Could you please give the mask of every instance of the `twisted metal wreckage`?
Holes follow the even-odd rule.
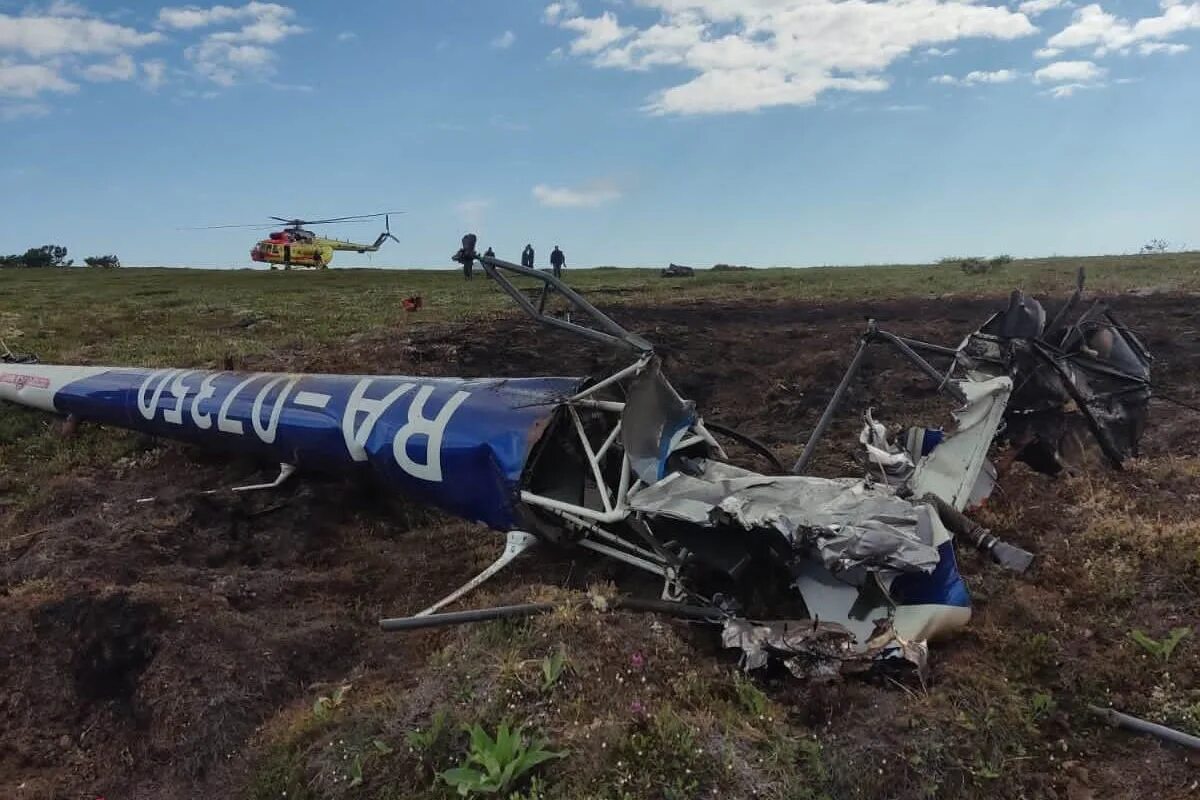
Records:
[[[1035,468],[1054,473],[1075,456],[1082,424],[1116,466],[1137,448],[1149,397],[1149,353],[1101,304],[1068,323],[1079,304],[1083,284],[1049,324],[1038,302],[1015,292],[1008,307],[953,349],[907,339],[870,326],[792,473],[762,474],[733,465],[692,404],[676,394],[649,342],[621,327],[554,276],[476,253],[472,234],[454,258],[468,268],[476,263],[527,313],[541,323],[626,352],[632,363],[599,381],[578,378],[456,379],[43,365],[7,353],[0,371],[0,398],[41,410],[278,461],[278,479],[234,491],[279,487],[296,469],[367,476],[418,501],[508,534],[504,554],[479,576],[416,616],[381,622],[389,630],[533,613],[547,607],[531,605],[435,614],[490,577],[539,540],[579,547],[661,578],[662,600],[620,599],[624,608],[661,611],[720,624],[726,647],[741,648],[744,666],[755,669],[775,657],[797,675],[827,675],[894,664],[925,665],[927,641],[959,631],[971,617],[969,594],[956,565],[952,539],[955,532],[1008,568],[1024,571],[1033,556],[994,538],[960,513],[989,494],[995,477],[986,455],[998,434]],[[870,469],[867,477],[821,478],[802,474],[872,343],[890,344],[960,404],[955,431],[913,428],[895,445],[869,413],[861,436]],[[509,279],[514,275],[537,280],[541,293],[526,294]],[[562,317],[547,313],[547,300],[557,294],[570,308]],[[945,371],[932,367],[917,351],[951,360]]]

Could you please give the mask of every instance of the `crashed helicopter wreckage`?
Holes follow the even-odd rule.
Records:
[[[392,376],[283,374],[43,365],[8,357],[0,375],[0,397],[32,408],[279,462],[277,480],[236,490],[275,488],[298,469],[370,478],[413,499],[508,534],[504,554],[482,574],[415,616],[380,622],[392,631],[507,614],[506,609],[436,614],[541,540],[576,546],[662,579],[662,601],[642,601],[641,607],[721,623],[725,646],[741,648],[747,669],[777,657],[798,675],[819,676],[903,663],[924,667],[927,641],[959,631],[970,620],[970,599],[955,560],[952,535],[961,534],[1007,567],[1024,569],[1031,556],[997,541],[961,514],[985,471],[987,449],[996,434],[1014,384],[1009,376],[972,374],[942,382],[962,403],[959,430],[924,451],[897,485],[872,478],[825,479],[795,474],[767,475],[733,466],[695,409],[672,389],[649,342],[625,330],[553,276],[474,252],[474,236],[467,236],[456,260],[476,263],[531,316],[543,323],[628,352],[633,363],[598,381],[568,377],[463,380]],[[511,274],[541,281],[537,304],[509,280]],[[551,316],[544,310],[551,294],[566,300],[575,318]],[[806,617],[788,620],[800,600]]]
[[[1076,317],[1082,303],[1084,272],[1080,268],[1074,293],[1048,322],[1044,306],[1017,289],[1012,292],[1008,306],[991,317],[955,349],[895,335],[870,322],[854,356],[792,471],[803,472],[860,368],[867,349],[875,343],[888,344],[961,404],[969,399],[959,386],[977,386],[996,376],[1009,376],[1015,389],[1005,403],[997,440],[1009,446],[1010,458],[1024,462],[1037,471],[1052,475],[1084,468],[1090,451],[1098,450],[1112,467],[1121,469],[1125,459],[1138,455],[1138,446],[1146,424],[1151,393],[1150,367],[1153,357],[1133,331],[1123,324],[1103,300],[1098,300]],[[895,475],[905,464],[911,472],[912,458],[922,455],[921,445],[929,435],[940,436],[940,431],[910,430],[906,450],[879,440],[884,431],[869,417],[861,439],[870,452],[870,460]],[[949,368],[942,373],[917,352],[951,359]],[[985,497],[991,486],[979,486],[976,499]]]

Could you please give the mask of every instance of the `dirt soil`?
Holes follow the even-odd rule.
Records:
[[[452,633],[382,634],[376,620],[417,610],[481,568],[499,551],[499,536],[368,488],[335,481],[296,481],[279,492],[234,495],[225,488],[271,478],[271,468],[180,445],[132,438],[130,457],[87,473],[60,476],[33,507],[0,512],[0,798],[136,798],[235,797],[246,791],[262,728],[285,709],[310,705],[317,692],[366,676],[404,691],[422,681],[428,660]],[[1081,708],[1108,695],[1114,705],[1137,711],[1160,681],[1118,666],[1134,662],[1126,632],[1189,625],[1200,639],[1200,556],[1190,573],[1127,572],[1122,603],[1097,588],[1111,574],[1080,550],[1078,513],[1097,492],[1119,495],[1123,507],[1175,524],[1198,509],[1196,476],[1158,467],[1053,481],[1014,465],[985,519],[996,532],[1040,555],[1034,575],[1016,579],[965,553],[961,565],[977,601],[976,617],[967,635],[933,649],[929,693],[852,682],[828,688],[772,681],[767,690],[836,755],[833,796],[925,797],[919,762],[888,763],[918,726],[931,752],[979,733],[961,726],[978,694],[1030,665],[1028,682],[1055,694],[1057,706],[1017,749],[996,741],[1001,764],[981,758],[979,769],[1000,769],[1004,775],[980,792],[968,758],[955,771],[942,767],[941,796],[1052,797],[1195,797],[1196,759],[1150,739],[1105,730]],[[1002,299],[945,298],[864,303],[700,304],[613,308],[613,317],[656,344],[672,382],[705,416],[760,438],[790,464],[836,385],[868,316],[905,335],[951,345],[984,320]],[[416,328],[413,334],[359,336],[334,349],[285,351],[238,367],[254,369],[477,376],[601,374],[616,363],[600,349],[511,316],[484,322]],[[926,380],[881,347],[870,355],[811,471],[826,475],[861,475],[855,438],[866,407],[891,424],[946,421],[949,404],[932,393]],[[1200,317],[1194,296],[1117,297],[1115,307],[1156,355],[1155,380],[1170,395],[1200,405]],[[1200,416],[1156,401],[1142,451],[1154,465],[1200,452]],[[526,558],[494,584],[500,594],[532,581],[558,585],[594,576],[574,554],[547,552]],[[1198,642],[1185,640],[1170,667],[1175,686],[1196,687]],[[1019,651],[1040,633],[1050,638],[1051,657]],[[1107,617],[1125,627],[1106,630]]]

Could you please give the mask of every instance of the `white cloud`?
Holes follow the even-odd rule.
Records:
[[[292,36],[305,33],[306,29],[294,22],[295,11],[289,7],[274,3],[251,2],[239,7],[218,5],[207,8],[192,6],[161,9],[157,20],[161,26],[182,31],[236,24],[235,29],[215,31],[207,34],[198,43],[185,48],[184,55],[199,76],[221,86],[233,86],[246,77],[262,79],[274,73],[275,51],[270,47]]]
[[[1056,48],[1047,47],[1036,50],[1034,53],[1034,57],[1041,59],[1052,59],[1061,55],[1063,51]]]
[[[1018,7],[1019,11],[1029,16],[1036,16],[1053,9],[1071,5],[1067,0],[1025,0],[1025,2],[1021,2]]]
[[[141,68],[143,76],[143,83],[149,90],[155,90],[161,87],[166,81],[166,76],[167,66],[166,62],[160,59],[153,59],[141,63]]]
[[[580,12],[580,7],[577,0],[566,0],[563,2],[554,2],[547,5],[544,11],[543,19],[546,23],[551,24],[557,23],[561,18],[568,17],[578,16]]]
[[[958,53],[958,48],[946,48],[930,47],[922,51],[922,54],[929,57],[948,57]]]
[[[597,67],[644,71],[666,67],[691,73],[690,78],[653,94],[644,108],[655,114],[690,114],[750,111],[775,106],[809,104],[828,91],[878,92],[888,88],[887,68],[910,53],[947,54],[959,40],[971,38],[1011,40],[1037,32],[1027,16],[1006,7],[948,0],[645,0],[637,4],[659,11],[658,21],[643,27],[622,25],[614,12],[606,11],[598,17],[571,16],[561,4],[551,4],[544,15],[548,22],[576,34],[568,46],[570,54],[587,58]]]
[[[36,58],[73,54],[114,54],[162,41],[163,35],[157,32],[144,32],[98,19],[42,14],[19,16],[0,14],[0,52],[17,52]]]
[[[554,208],[577,208],[596,207],[620,198],[623,194],[614,182],[605,180],[590,183],[577,188],[563,187],[552,187],[545,184],[538,184],[532,188],[533,197],[543,206]]]
[[[1174,43],[1152,42],[1143,42],[1138,47],[1138,53],[1141,55],[1150,55],[1156,53],[1164,53],[1168,55],[1175,55],[1187,52],[1190,48],[1188,44]]]
[[[94,82],[125,81],[133,79],[137,73],[137,67],[130,55],[121,53],[110,62],[102,62],[89,65],[82,70],[82,75],[86,80]]]
[[[516,39],[515,33],[510,30],[505,30],[504,32],[492,40],[490,44],[493,48],[502,49],[508,49],[513,45]]]
[[[256,22],[265,19],[287,19],[295,13],[290,7],[274,3],[250,2],[243,6],[237,7],[218,5],[207,8],[197,6],[165,7],[159,11],[158,22],[160,26],[173,29],[186,30],[217,25],[235,21],[251,20]]]
[[[982,84],[995,84],[1012,82],[1020,76],[1019,72],[1009,69],[992,71],[972,71],[960,79],[950,75],[940,75],[930,79],[936,83],[950,85],[970,86]]]
[[[1048,46],[1063,49],[1095,47],[1095,56],[1102,56],[1113,51],[1127,51],[1134,46],[1149,42],[1159,42],[1188,29],[1200,29],[1200,2],[1185,3],[1180,0],[1161,0],[1162,15],[1142,18],[1131,23],[1106,12],[1097,3],[1086,6],[1074,14],[1071,24],[1048,40]],[[1157,52],[1153,48],[1148,52]]]
[[[0,105],[0,120],[8,122],[18,120],[44,117],[50,113],[50,108],[44,104],[36,103],[19,103],[7,105]]]
[[[351,41],[357,39],[357,34],[353,32],[349,31],[343,31],[338,34],[336,38],[337,42],[346,42]]]
[[[63,78],[53,66],[42,64],[29,64],[0,61],[0,96],[9,96],[23,98],[33,98],[44,92],[71,93],[77,90],[77,85]]]
[[[1034,74],[1034,80],[1038,83],[1093,83],[1103,78],[1106,74],[1106,70],[1089,61],[1058,61],[1037,70]]]
[[[1091,89],[1100,87],[1095,84],[1071,83],[1057,85],[1044,92],[1055,99],[1070,97],[1077,91]]]
[[[576,17],[563,20],[558,24],[563,28],[576,32],[580,35],[571,42],[569,49],[572,54],[594,54],[625,38],[635,30],[631,27],[623,27],[619,25],[616,15],[609,11],[605,11],[598,18]]]

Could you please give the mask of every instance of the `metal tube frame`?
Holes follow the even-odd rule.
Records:
[[[641,355],[651,354],[653,348],[645,339],[626,330],[586,300],[563,281],[552,274],[525,267],[493,257],[470,253],[463,256],[464,259],[478,260],[487,275],[491,278],[532,318],[545,325],[569,331],[601,343],[617,346]],[[576,310],[595,324],[596,328],[586,326],[550,315],[545,312],[546,299],[551,292],[557,292]],[[508,279],[507,272],[539,280],[543,284],[541,299],[536,307],[525,294]]]
[[[630,519],[628,496],[642,486],[641,480],[633,481],[631,460],[621,444],[621,417],[625,408],[625,402],[597,398],[598,393],[642,372],[654,357],[652,345],[641,337],[626,330],[586,300],[563,281],[552,274],[476,253],[464,237],[464,248],[454,258],[466,266],[478,261],[487,275],[528,315],[541,324],[576,334],[593,341],[617,347],[638,356],[634,363],[583,389],[565,400],[564,404],[600,498],[602,510],[544,496],[527,490],[520,491],[520,501],[556,516],[583,533],[580,546],[663,577],[666,583],[664,595],[677,593],[676,572],[679,563],[644,526],[634,526],[637,532],[655,552],[643,548],[623,537],[601,528],[600,524],[620,523]],[[580,413],[584,409],[618,416],[597,448],[592,442]],[[570,319],[570,310],[565,319],[546,313],[547,301],[555,292],[562,296],[572,309],[595,327],[580,324]],[[698,418],[679,447],[707,443],[724,458],[723,450]],[[540,281],[541,289],[536,305],[508,278],[512,274]],[[619,474],[615,491],[605,476],[604,463],[621,447]]]
[[[852,381],[859,371],[868,347],[875,342],[883,342],[890,345],[923,373],[937,384],[938,391],[945,392],[964,405],[967,401],[966,395],[958,386],[950,381],[950,371],[943,374],[917,353],[916,348],[942,355],[956,355],[957,351],[937,345],[904,338],[880,329],[875,319],[869,319],[866,332],[860,337],[858,347],[851,362],[809,437],[800,456],[792,467],[792,474],[802,474],[814,455],[817,447],[827,431]]]

